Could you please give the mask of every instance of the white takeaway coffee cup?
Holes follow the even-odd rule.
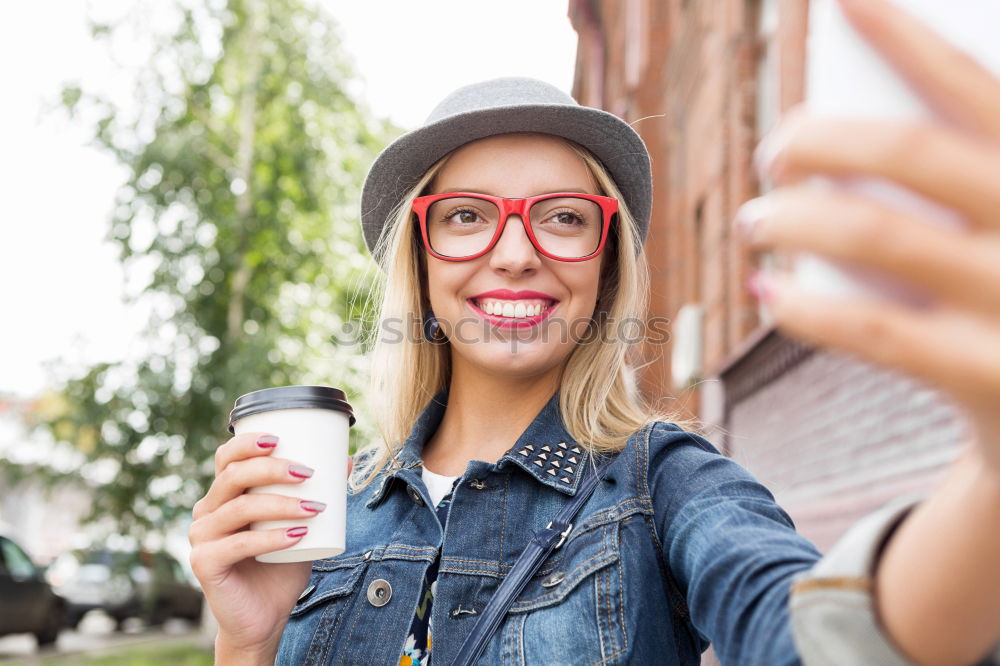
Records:
[[[353,411],[342,390],[326,386],[289,386],[263,389],[240,396],[236,401],[229,420],[229,431],[236,435],[248,432],[261,432],[275,435],[280,439],[271,455],[314,469],[314,475],[300,483],[259,486],[248,490],[252,494],[273,494],[326,503],[326,509],[305,521],[301,519],[260,521],[251,523],[250,530],[286,529],[303,525],[308,526],[308,533],[294,545],[277,551],[258,555],[255,560],[267,563],[280,563],[310,561],[338,555],[345,550],[347,470],[349,429],[355,422]]]

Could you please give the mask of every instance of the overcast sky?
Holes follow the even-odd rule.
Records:
[[[86,130],[44,109],[53,102],[62,82],[81,79],[102,88],[120,82],[103,49],[91,43],[86,28],[87,3],[67,0],[34,0],[0,3],[0,81],[4,102],[0,106],[0,298],[5,321],[0,333],[0,391],[28,397],[45,388],[47,362],[64,368],[119,358],[143,322],[143,313],[126,309],[121,302],[123,278],[112,247],[103,242],[112,200],[124,174],[111,158],[86,145]],[[362,92],[374,111],[409,129],[419,124],[441,97],[460,85],[497,76],[526,75],[546,80],[568,92],[572,82],[577,40],[566,15],[567,0],[506,0],[502,3],[464,0],[317,0],[341,23],[343,35],[363,81]],[[101,0],[103,10],[112,0]]]

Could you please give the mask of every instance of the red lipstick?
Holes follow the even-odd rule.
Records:
[[[497,289],[469,297],[473,299],[493,298],[501,300],[536,299],[543,299],[553,301],[558,300],[546,293],[530,290],[513,291],[508,289]]]
[[[467,299],[467,303],[474,313],[495,327],[508,329],[515,328],[525,328],[538,325],[552,314],[559,301],[546,293],[530,290],[515,291],[507,289],[498,289],[482,293]],[[549,301],[549,305],[537,315],[517,318],[489,314],[476,305],[477,300],[490,298],[500,300],[513,300],[532,299]]]

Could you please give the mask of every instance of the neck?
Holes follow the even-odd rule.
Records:
[[[485,375],[458,363],[453,366],[446,411],[436,432],[425,445],[422,456],[424,467],[437,474],[456,476],[463,474],[470,459],[494,462],[504,455],[533,420],[559,387],[560,368],[556,368],[542,376],[516,377]]]

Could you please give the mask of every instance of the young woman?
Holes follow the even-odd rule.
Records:
[[[300,517],[304,528],[320,506],[277,496],[243,494],[248,487],[297,481],[309,470],[269,455],[275,440],[269,433],[243,434],[224,443],[216,457],[216,481],[194,510],[191,562],[219,624],[215,655],[219,664],[452,663],[476,621],[535,533],[584,490],[600,468],[601,479],[557,547],[517,595],[482,652],[486,664],[625,663],[696,664],[710,641],[724,664],[965,664],[986,658],[1000,643],[1000,283],[1000,84],[925,29],[881,1],[843,1],[856,25],[954,122],[950,125],[797,119],[784,124],[761,150],[761,166],[780,187],[739,216],[754,246],[810,251],[884,271],[933,293],[938,304],[923,310],[857,300],[836,301],[803,294],[781,275],[759,276],[754,287],[785,332],[901,369],[942,387],[966,411],[974,436],[942,484],[919,504],[894,504],[862,521],[829,553],[821,557],[753,476],[668,415],[650,413],[635,390],[622,323],[642,315],[647,277],[641,247],[649,220],[650,180],[646,149],[628,126],[609,114],[581,106],[547,85],[527,79],[501,79],[460,89],[438,106],[426,125],[397,140],[375,161],[362,201],[365,236],[386,276],[381,315],[384,324],[421,316],[422,335],[380,341],[375,353],[375,389],[383,398],[383,442],[355,455],[345,554],[311,564],[260,564],[252,556],[294,544],[303,530],[250,532],[245,527],[254,520]],[[970,224],[963,230],[943,230],[860,197],[817,191],[797,184],[816,172],[891,179],[961,212]]]

